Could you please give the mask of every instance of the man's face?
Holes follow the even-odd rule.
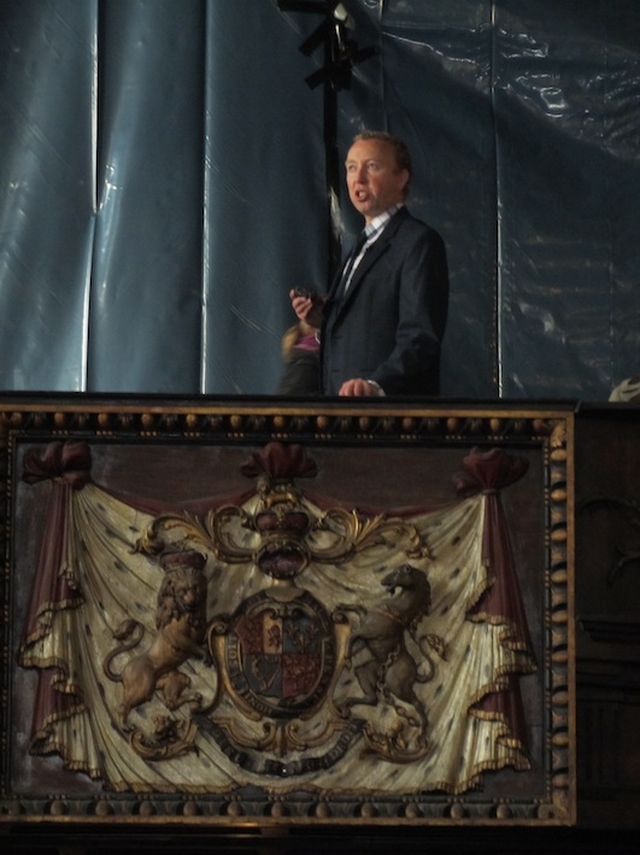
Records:
[[[403,201],[405,188],[409,179],[409,173],[406,169],[398,170],[394,149],[389,143],[375,139],[369,139],[356,141],[347,154],[346,163],[346,176],[348,191],[352,204],[364,217],[367,223],[391,206]]]

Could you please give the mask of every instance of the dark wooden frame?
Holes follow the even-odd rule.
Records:
[[[0,641],[2,684],[0,786],[0,824],[72,823],[89,826],[109,821],[138,826],[183,825],[223,829],[246,828],[365,826],[406,829],[427,825],[503,825],[556,826],[576,823],[573,585],[573,408],[564,407],[402,402],[284,402],[267,399],[191,400],[148,398],[23,395],[0,398],[0,512],[5,520],[0,535],[2,568],[1,591],[5,614]],[[16,589],[27,581],[15,575],[22,559],[15,551],[31,537],[25,530],[34,520],[17,515],[22,488],[19,464],[22,449],[56,440],[81,439],[107,446],[127,444],[158,450],[203,445],[231,449],[259,447],[272,441],[310,445],[330,457],[332,449],[366,453],[371,458],[404,449],[451,455],[453,449],[460,458],[474,447],[526,454],[535,463],[540,479],[533,492],[542,518],[540,582],[535,605],[541,615],[539,692],[543,700],[539,745],[544,787],[534,795],[518,794],[508,774],[496,785],[453,797],[440,793],[425,793],[418,798],[379,800],[373,805],[369,798],[321,799],[326,811],[313,811],[313,804],[259,793],[248,799],[234,799],[231,811],[228,797],[202,797],[185,813],[183,800],[136,794],[68,797],[64,789],[14,788],[15,746],[18,729],[14,691],[17,628]],[[371,470],[372,488],[380,481],[375,467]]]

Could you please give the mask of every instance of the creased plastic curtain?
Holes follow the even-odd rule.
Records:
[[[307,58],[298,48],[322,19],[316,14],[282,13],[272,0],[3,0],[0,17],[0,389],[195,394],[271,393],[280,372],[280,336],[294,320],[286,297],[290,286],[322,287],[326,279],[326,194],[324,168],[322,86],[311,91],[304,78],[322,65],[322,49]],[[346,0],[359,47],[376,45],[378,54],[355,68],[350,90],[339,93],[339,140],[343,155],[353,134],[364,127],[383,127],[406,138],[415,159],[410,208],[442,233],[448,248],[452,290],[441,386],[446,397],[572,397],[603,400],[617,382],[639,369],[640,181],[637,152],[640,135],[640,6],[632,0],[580,3],[569,0],[509,0],[497,3],[468,0]],[[344,244],[359,226],[343,198]]]

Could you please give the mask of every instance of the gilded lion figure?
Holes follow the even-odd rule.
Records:
[[[127,720],[131,710],[150,700],[156,691],[161,692],[166,706],[173,711],[186,702],[200,703],[202,697],[197,693],[187,691],[191,683],[190,677],[177,669],[190,657],[205,658],[204,640],[206,627],[206,603],[207,583],[203,571],[205,558],[198,553],[184,552],[161,558],[165,576],[158,593],[156,615],[157,634],[148,649],[132,658],[119,674],[113,668],[113,660],[119,655],[136,647],[143,640],[144,628],[138,621],[131,619],[124,620],[113,635],[121,642],[104,660],[103,667],[106,675],[112,680],[123,683],[123,697],[118,709],[118,720],[122,729],[127,729]]]

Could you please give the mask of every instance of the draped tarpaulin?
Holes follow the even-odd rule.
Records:
[[[281,13],[275,0],[3,0],[0,17],[0,389],[201,393],[271,393],[280,372],[279,338],[293,319],[286,294],[292,285],[323,286],[327,273],[322,91],[309,89],[303,79],[322,64],[322,50],[307,59],[297,48],[321,20],[313,14]],[[351,90],[339,93],[338,137],[342,156],[353,133],[366,126],[383,127],[406,138],[416,161],[410,207],[442,233],[447,245],[451,275],[451,304],[441,383],[445,396],[606,398],[616,383],[638,370],[640,264],[636,237],[639,208],[640,7],[632,0],[580,3],[569,0],[406,0],[344,0],[355,21],[353,36],[361,47],[376,46],[378,54],[355,68]],[[358,227],[347,205],[343,207],[346,237]]]

